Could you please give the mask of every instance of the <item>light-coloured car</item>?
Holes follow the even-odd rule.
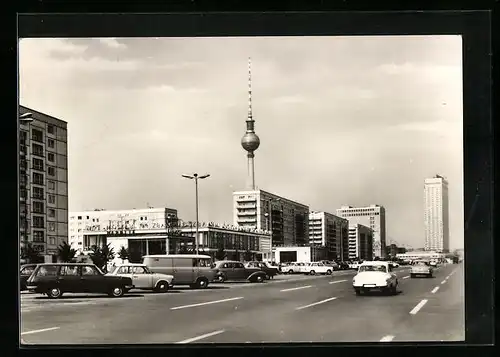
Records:
[[[367,292],[375,290],[393,294],[397,293],[398,280],[396,274],[392,273],[392,268],[389,262],[379,261],[366,261],[359,266],[357,275],[353,279],[353,287],[357,295]]]
[[[333,267],[320,262],[313,262],[306,264],[304,267],[304,273],[309,275],[324,274],[331,275],[333,271]]]
[[[114,270],[107,275],[121,276],[131,278],[135,289],[146,290],[152,290],[158,292],[166,292],[173,286],[174,280],[174,276],[165,274],[151,272],[145,264],[141,264],[128,263],[116,266]]]
[[[285,273],[292,274],[298,274],[303,273],[306,271],[304,269],[306,264],[301,262],[293,262],[295,263],[291,263],[287,266],[282,268],[282,269]]]
[[[429,262],[423,261],[417,261],[413,263],[410,275],[411,279],[419,276],[432,277],[433,275],[433,270]]]

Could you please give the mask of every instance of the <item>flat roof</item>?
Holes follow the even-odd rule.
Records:
[[[144,255],[143,258],[188,258],[212,258],[208,255],[204,255],[188,254],[171,254],[167,255],[163,254],[164,255]]]

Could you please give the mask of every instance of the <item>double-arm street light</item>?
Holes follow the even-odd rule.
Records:
[[[183,173],[182,177],[189,179],[191,179],[195,181],[196,202],[196,227],[195,246],[195,250],[197,255],[199,252],[198,241],[198,237],[199,231],[198,233],[199,228],[198,209],[198,179],[204,179],[209,177],[211,175],[207,174],[200,176],[196,173],[192,174],[194,175],[184,175]]]

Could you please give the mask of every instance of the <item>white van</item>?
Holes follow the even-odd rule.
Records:
[[[149,255],[143,256],[143,264],[147,266],[152,272],[170,275],[174,275],[174,285],[188,285],[192,288],[196,288],[203,289],[207,287],[209,283],[214,280],[216,272],[215,267],[210,256],[206,255],[180,254],[178,255],[171,254],[173,255]]]

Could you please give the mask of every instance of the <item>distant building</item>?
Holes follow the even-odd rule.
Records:
[[[373,231],[369,228],[365,226],[358,224],[349,225],[348,258],[351,260],[357,259],[364,260],[373,260]]]
[[[424,249],[442,252],[449,252],[449,209],[448,186],[448,181],[441,176],[437,175],[432,178],[425,179],[424,184],[424,200],[425,206],[424,213],[425,235],[425,240]]]
[[[373,255],[384,258],[385,254],[386,238],[386,228],[385,209],[383,206],[375,205],[371,205],[366,207],[361,207],[343,206],[339,209],[337,209],[337,216],[348,219],[350,224],[359,224],[371,228],[373,231]]]
[[[326,255],[325,259],[332,260],[342,260],[341,253],[344,241],[347,244],[348,230],[348,220],[326,212],[309,212],[309,243],[313,248],[313,254],[317,247],[326,247]]]
[[[396,258],[401,259],[407,261],[411,261],[421,259],[427,260],[434,259],[443,259],[445,258],[445,254],[437,252],[431,251],[413,251],[405,253],[397,254],[396,253]]]
[[[272,232],[272,237],[263,237],[260,243],[263,254],[263,259],[270,260],[274,260],[271,248],[286,246],[309,246],[308,220],[309,214],[309,207],[305,205],[263,190],[257,189],[257,190],[233,192],[233,225],[241,227],[253,228]]]
[[[39,253],[44,262],[54,262],[57,258],[58,246],[68,238],[68,174],[67,167],[68,163],[67,142],[67,122],[20,105],[18,114],[26,118],[20,121],[19,171],[20,234],[21,246],[29,242]]]

